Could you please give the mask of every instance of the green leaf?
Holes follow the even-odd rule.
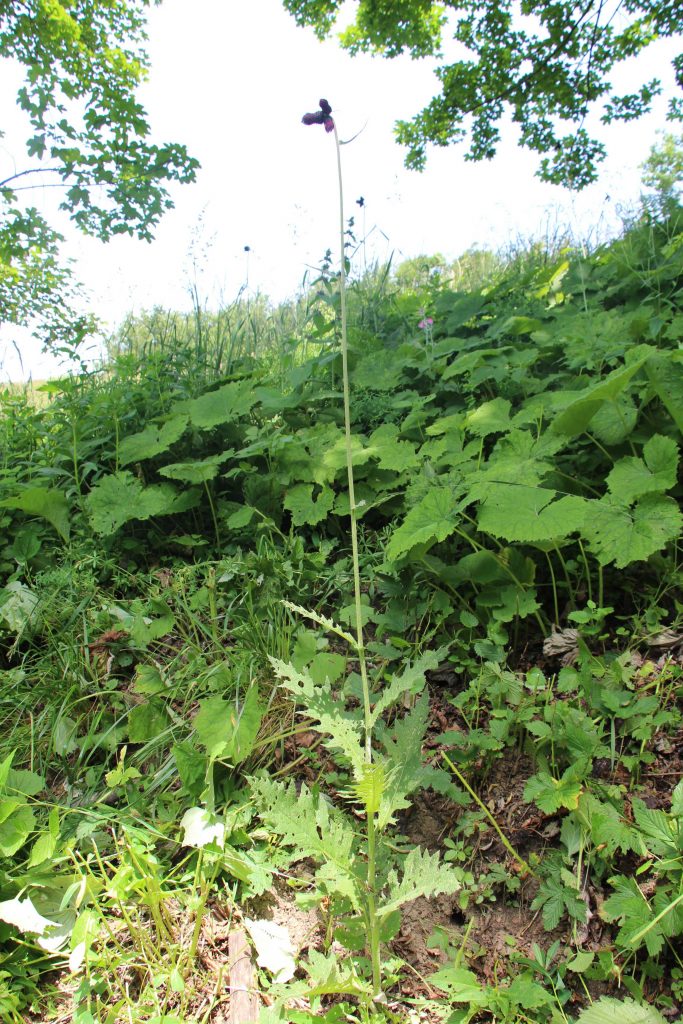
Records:
[[[566,912],[574,920],[585,922],[587,913],[586,905],[576,888],[575,879],[567,873],[557,870],[559,862],[554,859],[550,872],[540,885],[539,890],[531,905],[533,910],[541,909],[544,927],[548,931],[554,930]]]
[[[635,561],[645,560],[679,536],[683,527],[683,516],[676,502],[670,497],[655,493],[643,495],[632,508],[627,507],[610,496],[605,497],[599,501],[590,500],[584,528],[584,532],[599,562],[604,566],[613,561],[618,568],[623,568]]]
[[[17,800],[3,799],[0,803],[0,853],[6,857],[11,857],[24,845],[29,836],[35,830],[35,817],[31,807]]]
[[[188,415],[192,424],[199,429],[209,429],[225,423],[231,422],[248,413],[257,402],[257,398],[253,391],[251,379],[230,382],[215,390],[207,393],[197,398],[175,403],[172,412]]]
[[[678,824],[673,817],[660,810],[648,808],[642,800],[634,798],[632,802],[634,819],[643,836],[648,840],[647,846],[654,854],[660,857],[671,857],[676,858],[679,853],[677,844],[678,834]]]
[[[551,430],[557,433],[573,436],[584,432],[588,427],[593,417],[605,402],[615,401],[645,364],[653,351],[643,346],[646,351],[627,366],[614,371],[595,384],[585,389],[575,401],[556,417],[551,426]]]
[[[643,447],[643,459],[632,457],[624,457],[617,462],[606,479],[609,489],[618,501],[624,504],[630,504],[637,498],[647,493],[666,491],[676,484],[679,454],[678,447],[673,439],[659,435],[653,435]]]
[[[293,781],[287,786],[268,778],[260,776],[248,779],[249,789],[257,812],[271,832],[281,837],[283,845],[290,848],[290,862],[312,857],[321,865],[318,872],[319,879],[327,891],[349,898],[355,910],[360,910],[359,882],[354,869],[356,859],[354,829],[322,796],[315,796],[303,785],[298,795]]]
[[[47,520],[66,542],[69,538],[70,530],[68,502],[64,494],[56,488],[30,487],[25,489],[17,495],[0,501],[0,508],[18,509],[29,515],[38,516]]]
[[[602,905],[600,914],[607,921],[619,921],[621,925],[616,942],[622,948],[636,950],[644,943],[650,956],[656,956],[661,950],[664,944],[664,933],[661,922],[654,924],[655,914],[633,877],[617,876],[608,880],[614,891]]]
[[[146,488],[130,471],[122,471],[101,479],[92,489],[85,499],[84,503],[94,531],[105,536],[113,534],[126,523],[134,519],[144,520],[153,516],[166,515],[183,511],[195,504],[197,499],[196,492],[178,493],[170,484],[154,485]]]
[[[39,618],[38,614],[39,598],[29,588],[16,579],[0,591],[0,621],[4,621],[11,631],[19,635],[31,625],[35,625]]]
[[[171,418],[160,426],[149,425],[141,432],[124,438],[121,442],[119,449],[119,465],[125,466],[131,463],[146,460],[164,452],[180,438],[185,431],[188,421],[187,415],[178,415]]]
[[[669,352],[659,352],[650,357],[645,364],[645,370],[651,384],[660,400],[667,410],[681,433],[683,433],[683,364],[680,360],[680,355]]]
[[[494,433],[510,431],[510,415],[511,403],[507,399],[497,398],[483,404],[465,416],[462,426],[470,433],[482,438]]]
[[[545,771],[538,772],[529,779],[524,790],[524,800],[528,802],[534,801],[539,808],[547,814],[554,814],[561,808],[575,810],[578,806],[579,800],[583,787],[579,777],[582,766],[572,765],[563,774],[558,781]]]
[[[184,741],[173,746],[171,750],[182,786],[182,790],[191,797],[199,797],[204,787],[207,770],[207,758],[188,741]]]
[[[199,710],[193,722],[198,740],[206,749],[210,759],[222,758],[236,765],[245,760],[253,749],[263,716],[263,708],[260,702],[257,687],[253,685],[242,702],[229,701],[220,696],[213,696],[199,702]]]
[[[296,701],[306,714],[315,720],[311,727],[325,736],[324,743],[328,748],[340,751],[350,764],[356,779],[362,778],[364,769],[364,758],[361,721],[348,715],[327,686],[316,686],[308,673],[297,671],[293,665],[285,663],[271,657],[270,661],[283,687],[294,694]]]
[[[451,490],[447,488],[434,487],[409,511],[402,524],[393,534],[386,550],[386,556],[389,561],[394,561],[418,545],[430,545],[440,542],[453,533],[457,526],[458,520],[457,514],[461,506],[457,505]]]
[[[636,425],[638,417],[638,408],[629,393],[622,393],[613,401],[604,403],[591,420],[590,427],[591,433],[606,446],[615,446],[621,444],[633,431]]]
[[[222,453],[199,460],[169,464],[159,469],[159,474],[170,479],[177,480],[194,485],[202,484],[215,478],[222,463],[228,460],[234,453],[233,448]]]
[[[418,465],[420,461],[414,446],[411,442],[399,439],[399,429],[395,424],[387,423],[376,429],[369,438],[368,446],[365,450],[370,457],[378,460],[379,469],[391,470],[401,473]]]
[[[334,504],[334,493],[328,486],[322,486],[316,498],[313,498],[313,485],[301,483],[291,488],[287,491],[284,501],[284,507],[292,512],[292,522],[293,526],[316,525],[326,519]]]
[[[448,994],[450,1001],[454,1003],[469,1003],[475,1006],[486,1006],[489,1000],[489,994],[482,986],[475,973],[465,968],[449,965],[430,975],[428,979],[430,983]],[[453,1016],[448,1020],[453,1021]]]
[[[131,743],[143,743],[157,738],[165,731],[169,724],[169,719],[163,704],[159,701],[152,701],[134,706],[129,713],[128,720],[128,736]]]
[[[652,1006],[640,1005],[629,999],[619,1000],[603,996],[589,1007],[582,1011],[577,1020],[577,1024],[666,1024],[666,1020],[658,1010]]]
[[[4,787],[9,795],[35,796],[45,788],[46,783],[44,777],[32,771],[21,769],[14,769],[9,768]]]
[[[441,863],[438,852],[433,854],[416,846],[406,857],[402,865],[402,874],[400,881],[394,869],[388,875],[388,900],[382,901],[378,909],[378,914],[384,916],[398,909],[404,904],[419,897],[431,897],[441,894],[452,894],[462,887],[458,872],[452,866]]]
[[[478,524],[482,531],[507,540],[534,543],[561,539],[582,528],[588,507],[585,499],[572,495],[567,495],[555,501],[556,490],[512,484],[500,484],[491,486],[479,511]]]

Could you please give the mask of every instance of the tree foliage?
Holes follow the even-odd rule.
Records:
[[[597,110],[603,123],[634,120],[648,111],[662,84],[657,79],[633,85],[633,91],[619,96],[612,89],[609,76],[616,65],[640,52],[657,39],[677,36],[683,27],[682,7],[671,0],[630,0],[625,4],[595,0],[522,0],[521,5],[508,0],[357,0],[355,21],[340,34],[341,45],[352,53],[369,52],[392,58],[404,52],[415,58],[440,55],[444,35],[450,34],[457,45],[458,60],[442,64],[436,72],[442,91],[414,118],[397,122],[397,141],[408,147],[406,166],[423,170],[428,144],[443,145],[468,140],[467,159],[478,160],[493,158],[499,141],[501,119],[508,110],[521,132],[521,145],[542,155],[538,176],[545,180],[579,189],[596,179],[598,163],[605,157],[605,146],[585,128],[586,115]],[[285,7],[301,25],[312,26],[320,39],[333,32],[342,0],[283,0]],[[669,117],[680,120],[683,116],[683,100],[677,96],[670,101]],[[683,52],[672,61],[677,83],[683,89]]]
[[[179,143],[153,144],[144,110],[135,95],[149,65],[144,48],[146,11],[152,0],[0,0],[0,57],[12,59],[25,68],[25,77],[16,100],[28,118],[31,134],[27,142],[27,164],[0,182],[0,312],[3,320],[20,325],[39,319],[44,341],[72,343],[88,326],[87,318],[75,318],[63,289],[69,285],[70,268],[57,259],[61,237],[36,210],[21,201],[37,182],[55,184],[64,190],[60,206],[84,232],[104,240],[122,232],[150,240],[162,214],[173,205],[166,186],[169,181],[191,182],[199,165]]]

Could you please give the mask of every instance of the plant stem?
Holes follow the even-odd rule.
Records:
[[[343,187],[340,144],[335,122],[334,135],[337,159],[339,199],[341,340],[345,434],[354,588],[356,628],[356,646],[362,684],[365,734],[365,763],[370,765],[372,761],[372,726],[370,692],[366,663],[363,630],[357,524],[353,467],[353,457],[351,429],[346,300],[346,270]],[[366,881],[367,885],[368,937],[372,967],[372,991],[374,1000],[382,998],[380,948],[380,923],[377,915],[375,898],[376,874],[375,843],[376,839],[375,816],[368,807],[366,814],[368,859]]]
[[[365,759],[368,764],[372,762],[372,746],[370,692],[367,673],[363,633],[357,522],[356,514],[350,410],[346,299],[346,267],[344,221],[343,187],[340,144],[335,122],[334,133],[337,157],[341,254],[340,267],[341,345],[343,380],[343,396],[348,484],[354,586],[357,650],[362,683],[365,727]]]
[[[493,827],[506,850],[523,869],[528,874],[536,878],[539,876],[530,866],[514,849],[502,831],[495,819],[481,799],[470,786],[467,781],[445,753],[443,751],[442,756],[454,774],[483,812]]]

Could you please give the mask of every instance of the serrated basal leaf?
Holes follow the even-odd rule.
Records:
[[[431,854],[426,850],[415,848],[406,856],[402,866],[402,875],[400,880],[395,871],[390,872],[388,880],[388,892],[386,901],[382,901],[378,909],[378,914],[385,916],[408,902],[420,897],[430,897],[442,894],[451,894],[461,889],[461,882],[457,871],[449,865],[442,863],[438,853]]]
[[[325,735],[324,743],[327,747],[339,750],[350,763],[354,776],[358,780],[362,778],[365,764],[363,750],[362,725],[358,718],[353,718],[344,711],[339,701],[334,699],[329,688],[316,686],[308,673],[300,672],[291,665],[272,658],[271,663],[283,687],[293,693],[298,704],[303,708],[304,712],[315,720],[312,727]]]
[[[412,663],[404,667],[402,673],[392,675],[390,682],[384,686],[380,695],[373,706],[370,722],[372,728],[387,710],[403,694],[418,695],[424,689],[426,672],[437,669],[440,659],[446,654],[446,648],[435,651],[431,650],[423,653]]]
[[[335,892],[349,899],[355,910],[360,910],[361,902],[358,888],[359,882],[354,872],[355,854],[355,835],[350,823],[321,796],[314,796],[304,784],[298,794],[294,782],[288,786],[260,775],[248,780],[256,811],[270,830],[281,837],[283,844],[290,849],[290,863],[311,857],[321,864],[323,879],[328,892]]]

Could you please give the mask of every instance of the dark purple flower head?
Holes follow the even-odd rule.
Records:
[[[334,122],[331,116],[332,109],[329,103],[326,99],[320,99],[319,104],[320,109],[312,113],[306,113],[302,118],[302,123],[306,125],[322,124],[328,133],[334,130]]]

